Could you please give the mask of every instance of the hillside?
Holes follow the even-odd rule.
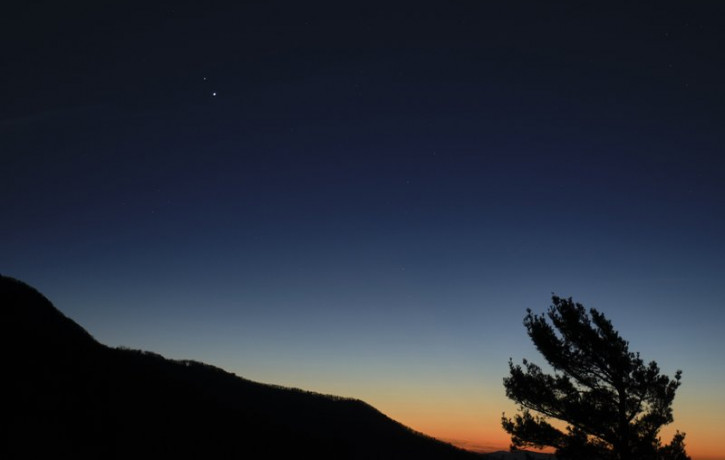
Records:
[[[112,348],[99,343],[85,330],[58,310],[40,293],[22,282],[3,276],[0,280],[0,303],[3,315],[2,358],[9,367],[4,374],[9,386],[4,417],[11,422],[0,458],[167,458],[172,459],[249,458],[386,459],[475,459],[483,456],[464,451],[413,431],[359,400],[341,398],[253,382],[204,363],[170,360],[151,352]]]

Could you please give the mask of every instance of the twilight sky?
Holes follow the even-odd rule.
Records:
[[[514,413],[502,387],[509,357],[542,362],[521,325],[527,307],[544,312],[552,292],[601,309],[645,360],[655,359],[665,373],[684,372],[672,427],[685,431],[693,460],[725,459],[721,443],[725,425],[725,104],[725,4],[718,2],[599,2],[495,2],[464,0],[431,2],[116,2],[34,2],[3,13],[0,111],[0,272],[34,285],[103,343],[154,350],[168,357],[199,359],[254,380],[359,398],[417,430],[473,448],[505,449],[509,442],[499,424],[501,412]]]

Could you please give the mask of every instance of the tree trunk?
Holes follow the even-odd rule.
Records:
[[[618,460],[632,460],[631,456],[630,435],[630,429],[626,411],[626,391],[623,385],[617,388],[618,396],[619,396],[618,407],[619,424],[618,431],[619,445],[615,447],[618,455]]]

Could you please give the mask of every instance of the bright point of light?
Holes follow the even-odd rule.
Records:
[[[216,96],[217,94],[218,93],[214,92],[213,91],[212,96]]]

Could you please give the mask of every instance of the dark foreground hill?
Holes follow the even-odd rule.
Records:
[[[1,331],[5,389],[3,401],[4,439],[0,451],[2,459],[29,458],[117,459],[142,458],[169,459],[255,459],[259,458],[372,459],[473,459],[482,457],[417,433],[394,421],[362,401],[335,397],[252,382],[212,366],[197,362],[169,360],[150,352],[111,348],[99,343],[80,326],[65,316],[36,290],[12,278],[0,277],[0,309],[3,318]]]

